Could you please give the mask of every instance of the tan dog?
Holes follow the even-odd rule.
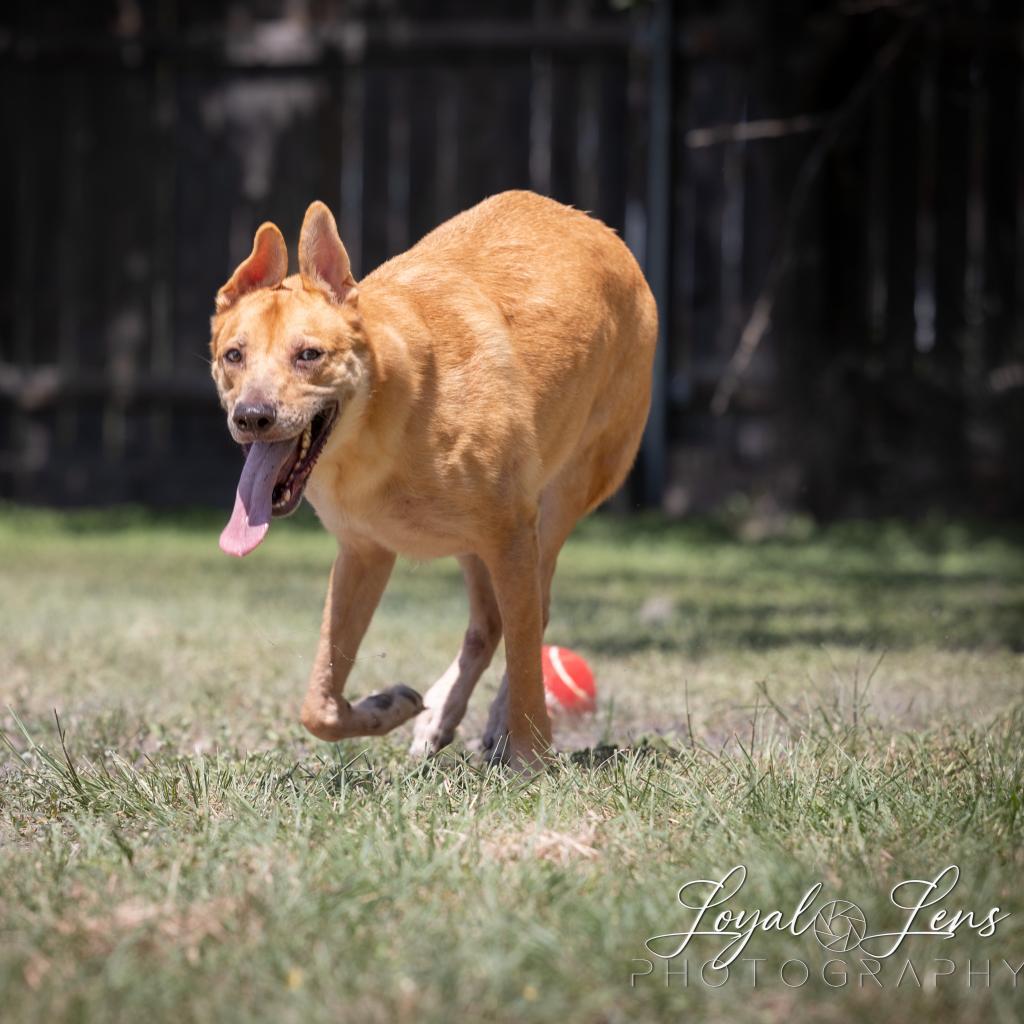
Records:
[[[299,242],[299,274],[287,277],[287,249],[279,228],[268,222],[259,227],[252,252],[218,294],[212,328],[213,373],[233,438],[248,449],[232,517],[220,539],[224,551],[244,556],[263,539],[272,517],[290,514],[306,493],[323,524],[339,541],[302,722],[324,740],[385,733],[418,713],[413,750],[429,754],[451,742],[473,689],[505,633],[507,671],[490,715],[483,746],[520,767],[543,758],[551,737],[541,676],[541,649],[557,555],[575,523],[615,491],[633,463],[648,410],[657,317],[655,303],[635,259],[613,231],[584,214],[529,192],[507,192],[491,198],[444,224],[356,285],[331,212],[319,201],[308,207]],[[419,559],[452,555],[460,560],[469,596],[469,623],[459,655],[424,698],[402,685],[352,705],[342,694],[362,639],[399,553]]]

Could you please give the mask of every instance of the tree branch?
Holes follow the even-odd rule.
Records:
[[[778,289],[791,263],[797,228],[814,183],[829,152],[841,137],[852,119],[893,65],[917,27],[917,23],[910,23],[892,38],[878,53],[868,70],[841,105],[828,119],[819,137],[802,164],[791,195],[779,242],[772,257],[763,285],[740,336],[739,342],[720,379],[711,402],[713,415],[720,416],[727,411],[736,390],[770,324]]]

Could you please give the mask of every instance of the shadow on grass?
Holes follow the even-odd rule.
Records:
[[[926,519],[919,522],[852,522],[817,528],[805,521],[791,535],[756,541],[740,540],[724,518],[674,522],[646,515],[626,520],[601,514],[579,525],[555,581],[552,640],[576,644],[598,654],[630,654],[644,650],[685,652],[693,656],[724,649],[767,650],[796,644],[900,649],[929,643],[941,649],[999,648],[1024,651],[1024,531],[1016,527]],[[225,508],[162,512],[133,507],[57,512],[0,505],[0,539],[11,545],[23,534],[36,540],[27,549],[46,553],[45,537],[63,534],[114,538],[114,545],[82,546],[81,580],[90,587],[97,572],[112,577],[110,559],[121,533],[136,537],[134,546],[126,545],[126,578],[172,601],[185,586],[241,585],[237,565],[216,552],[216,537],[227,515]],[[248,598],[320,602],[329,569],[330,542],[307,506],[282,529],[283,537],[323,538],[323,543],[282,544],[266,551],[244,580]],[[405,563],[393,578],[383,605],[388,614],[424,622],[441,606],[447,614],[465,602],[458,566],[448,558],[428,568]],[[203,545],[149,544],[149,535],[202,537]],[[67,565],[57,564],[63,580],[68,577]],[[646,607],[652,597],[662,608]]]
[[[729,515],[706,516],[677,520],[654,513],[641,513],[627,518],[600,511],[579,525],[573,536],[596,541],[678,543],[689,548],[724,544],[755,548],[799,549],[809,544],[825,543],[836,549],[874,551],[912,548],[932,555],[998,540],[1024,550],[1024,527],[1018,523],[981,520],[950,520],[932,514],[915,520],[863,519],[818,525],[803,517],[792,518],[790,525],[757,540],[744,535],[743,524]],[[103,533],[150,528],[201,533],[221,530],[230,512],[230,506],[157,509],[134,505],[65,509],[25,506],[0,501],[0,522],[37,532],[55,530],[75,534]],[[289,520],[289,529],[304,532],[323,529],[307,502]]]
[[[1013,600],[964,602],[957,588],[947,595],[934,591],[911,601],[898,596],[881,602],[876,595],[846,595],[836,586],[834,600],[778,603],[688,599],[675,600],[663,622],[646,622],[635,600],[605,595],[574,594],[571,585],[563,589],[553,607],[549,641],[553,642],[562,631],[587,651],[611,656],[635,654],[644,651],[681,651],[695,658],[719,649],[761,651],[792,646],[825,646],[898,650],[929,644],[940,650],[968,650],[1001,648],[1016,652],[1024,650],[1024,604]]]

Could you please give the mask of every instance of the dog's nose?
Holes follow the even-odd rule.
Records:
[[[233,415],[234,421],[239,429],[248,433],[255,434],[261,433],[269,429],[276,421],[276,408],[268,403],[247,403],[236,405]]]

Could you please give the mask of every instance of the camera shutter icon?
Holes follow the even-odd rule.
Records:
[[[814,923],[814,934],[816,939],[823,948],[832,952],[848,952],[857,947],[866,934],[866,920],[864,914],[857,905],[845,900],[834,900],[819,911]]]

